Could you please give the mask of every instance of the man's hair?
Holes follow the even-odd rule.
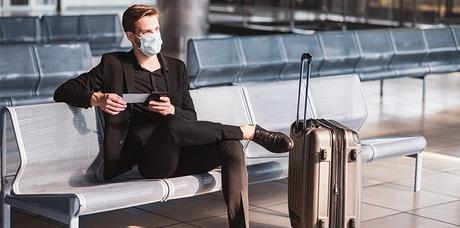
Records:
[[[122,19],[122,25],[125,32],[129,31],[135,33],[135,25],[138,20],[145,16],[158,16],[158,10],[152,6],[137,4],[131,6],[124,11]]]

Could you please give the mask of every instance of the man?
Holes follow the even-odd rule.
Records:
[[[287,136],[281,133],[267,131],[258,126],[245,125],[238,127],[203,121],[197,121],[192,100],[189,93],[188,80],[185,65],[179,60],[164,56],[160,52],[162,42],[159,30],[158,13],[155,8],[144,5],[133,5],[124,12],[122,22],[126,35],[133,47],[130,52],[116,52],[103,55],[100,63],[90,71],[66,82],[57,89],[54,95],[55,101],[68,103],[74,106],[85,108],[96,106],[103,111],[105,123],[103,179],[109,180],[137,165],[143,178],[166,178],[206,172],[221,166],[223,192],[228,211],[229,223],[231,227],[248,227],[247,175],[243,150],[240,140],[252,140],[273,152],[285,152],[293,148],[293,141]],[[153,92],[167,92],[168,96],[163,96],[156,100],[151,100],[147,105],[139,104],[127,104],[121,96],[125,93],[148,93]]]

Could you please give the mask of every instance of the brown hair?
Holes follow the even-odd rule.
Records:
[[[158,16],[158,10],[152,6],[137,4],[131,6],[124,11],[122,19],[122,25],[125,32],[129,31],[135,33],[135,25],[138,20],[145,16]]]

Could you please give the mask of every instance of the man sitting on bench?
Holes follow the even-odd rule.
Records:
[[[66,82],[57,89],[54,95],[55,101],[67,103],[74,106],[85,108],[96,106],[103,111],[105,124],[104,135],[104,165],[98,173],[98,179],[109,180],[122,173],[131,169],[134,165],[138,165],[140,173],[144,178],[167,178],[207,172],[220,166],[222,170],[222,185],[224,197],[227,207],[230,227],[249,227],[247,186],[248,182],[243,147],[239,140],[252,140],[268,150],[276,153],[287,152],[293,147],[293,141],[287,136],[281,133],[268,131],[258,126],[249,125],[233,126],[204,121],[197,121],[194,105],[188,90],[189,86],[185,65],[182,61],[165,56],[160,53],[162,42],[159,30],[158,12],[155,8],[145,5],[133,5],[124,12],[122,22],[124,30],[133,47],[130,52],[116,52],[103,55],[100,63],[88,72]],[[121,94],[158,92],[145,103],[126,103]],[[219,99],[217,96],[208,99]]]

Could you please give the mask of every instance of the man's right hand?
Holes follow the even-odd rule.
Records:
[[[123,99],[123,98],[118,95],[114,93],[110,93],[94,92],[91,98],[91,106],[96,106],[103,110],[105,112],[111,115],[116,115],[121,112],[125,110],[126,106],[126,102]]]

